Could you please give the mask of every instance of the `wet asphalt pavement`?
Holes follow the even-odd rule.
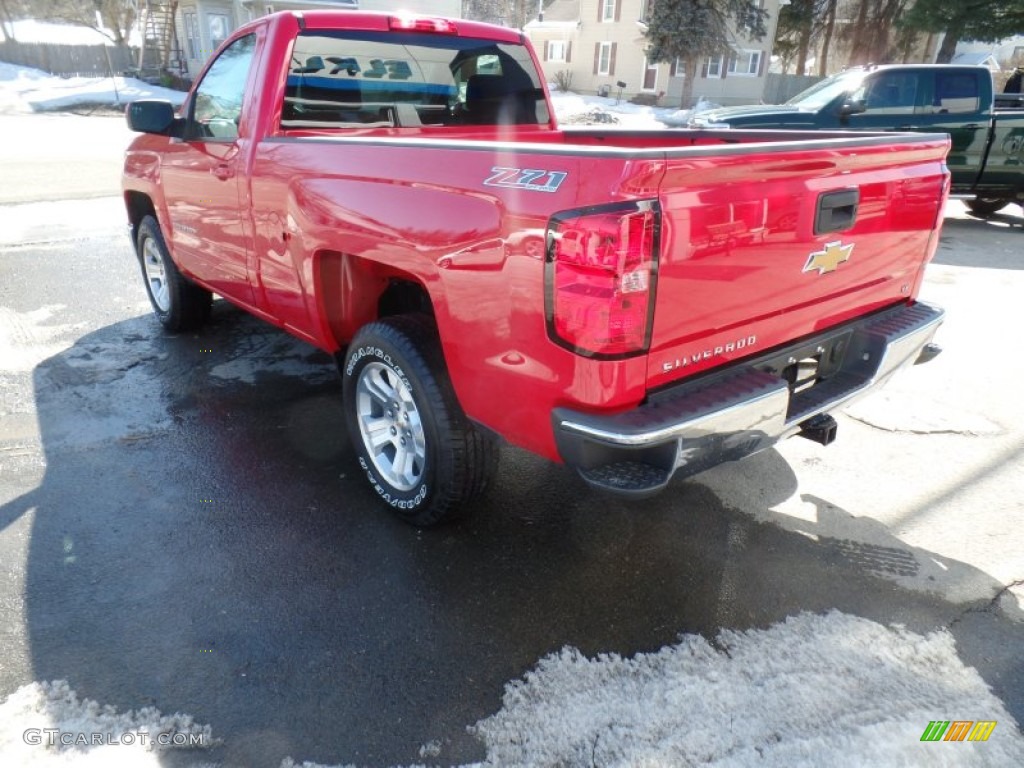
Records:
[[[116,223],[86,238],[0,247],[0,327],[8,329],[0,392],[0,697],[31,680],[67,679],[80,695],[125,709],[152,705],[210,723],[223,745],[197,757],[234,766],[277,766],[283,758],[376,766],[417,762],[424,743],[441,742],[441,764],[481,759],[484,751],[465,728],[499,709],[503,688],[550,652],[571,644],[586,653],[655,651],[685,633],[766,626],[801,611],[838,610],[919,631],[950,627],[964,663],[975,666],[1019,721],[1024,721],[1023,623],[993,598],[1004,585],[974,566],[959,563],[990,595],[957,602],[899,581],[921,574],[928,556],[872,522],[870,537],[833,533],[827,522],[854,519],[841,505],[803,490],[800,477],[815,461],[781,447],[683,483],[653,500],[631,504],[592,491],[567,470],[512,448],[504,449],[498,483],[468,522],[426,533],[392,519],[360,476],[341,420],[339,380],[330,358],[218,300],[209,326],[200,333],[168,337],[151,316],[126,237]],[[816,510],[820,526],[813,537],[765,521],[773,507],[796,495]],[[722,482],[745,488],[750,501],[743,510],[723,500]]]

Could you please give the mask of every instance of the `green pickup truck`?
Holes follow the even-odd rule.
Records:
[[[952,177],[952,195],[966,198],[969,209],[977,215],[990,215],[1011,202],[1024,203],[1024,99],[1016,94],[994,94],[990,70],[979,66],[935,65],[892,65],[850,69],[819,82],[782,105],[757,105],[714,109],[696,113],[689,118],[688,127],[797,129],[948,132],[953,143],[947,161]]]

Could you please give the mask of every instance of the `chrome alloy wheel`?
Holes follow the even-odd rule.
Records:
[[[143,247],[143,267],[147,283],[154,302],[160,312],[169,312],[171,308],[171,299],[166,267],[163,256],[157,243],[151,238],[146,238]]]
[[[386,482],[401,491],[411,491],[419,485],[423,477],[426,453],[426,437],[418,409],[409,389],[391,367],[379,362],[371,362],[365,366],[359,374],[356,391],[356,410],[361,437],[375,468]]]

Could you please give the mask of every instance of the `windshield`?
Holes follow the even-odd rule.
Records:
[[[787,101],[786,104],[805,109],[817,110],[825,106],[843,94],[856,90],[867,73],[860,70],[855,70],[837,74],[819,82]]]

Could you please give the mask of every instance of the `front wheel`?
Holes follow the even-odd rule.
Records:
[[[966,206],[972,214],[984,218],[995,214],[1007,205],[1010,201],[1003,199],[978,197],[966,202]]]
[[[494,440],[477,429],[467,418],[458,403],[447,373],[433,321],[424,316],[405,315],[387,318],[363,327],[351,342],[343,369],[343,396],[347,426],[360,466],[374,490],[404,521],[426,528],[461,517],[470,512],[473,503],[486,489],[497,467],[498,448]]]

